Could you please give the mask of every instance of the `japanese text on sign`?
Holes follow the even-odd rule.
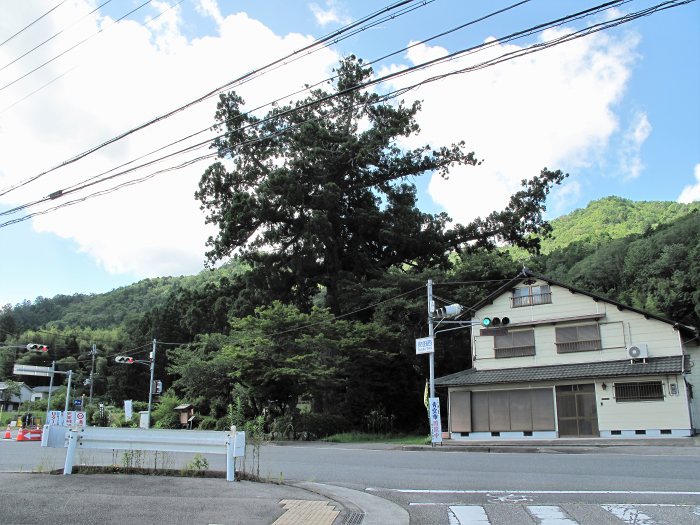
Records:
[[[442,443],[441,419],[440,412],[440,403],[439,398],[434,397],[429,399],[430,422],[431,430],[431,443]]]

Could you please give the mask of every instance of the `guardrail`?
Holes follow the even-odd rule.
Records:
[[[90,427],[76,429],[69,429],[65,427],[45,425],[42,446],[67,449],[63,475],[72,475],[76,449],[133,450],[176,452],[189,452],[215,454],[227,454],[227,481],[235,481],[235,457],[243,457],[245,453],[245,432],[237,431],[233,426],[230,431],[205,431]]]

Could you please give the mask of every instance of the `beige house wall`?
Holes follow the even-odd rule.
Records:
[[[489,317],[508,317],[510,321],[509,330],[532,329],[533,326],[517,326],[540,321],[559,321],[555,324],[538,324],[534,325],[536,354],[532,356],[495,359],[494,354],[494,337],[490,335],[480,335],[480,326],[472,328],[472,342],[474,366],[477,370],[482,370],[619,360],[627,359],[626,350],[631,344],[648,344],[649,357],[681,355],[681,345],[677,331],[669,324],[626,309],[619,309],[615,306],[581,294],[572,293],[568,289],[552,285],[551,289],[552,303],[512,308],[511,303],[511,293],[505,293],[496,298],[493,304],[481,308],[474,321]],[[571,326],[592,323],[599,323],[602,349],[594,351],[557,354],[555,342],[555,330],[557,326]],[[537,281],[535,285],[547,283]]]
[[[615,378],[600,380],[585,380],[553,382],[537,382],[513,384],[481,385],[470,387],[458,387],[450,388],[450,392],[469,391],[473,392],[503,390],[535,389],[550,388],[555,401],[554,407],[556,420],[556,404],[555,387],[559,385],[582,384],[595,384],[598,424],[600,432],[621,430],[626,431],[658,429],[691,429],[691,424],[686,397],[687,393],[683,379],[675,374],[670,376],[654,376]],[[664,400],[654,401],[617,402],[614,398],[614,383],[634,381],[662,381],[664,393]],[[677,395],[671,395],[670,383],[677,386]]]

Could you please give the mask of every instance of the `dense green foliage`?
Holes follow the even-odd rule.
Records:
[[[196,197],[207,214],[207,221],[217,226],[218,234],[208,240],[210,263],[236,253],[251,266],[250,278],[256,291],[265,295],[263,305],[277,299],[308,312],[321,287],[324,291],[323,303],[336,315],[344,311],[342,304],[351,287],[381,278],[391,268],[408,266],[418,272],[433,268],[446,268],[450,251],[477,246],[493,247],[496,239],[536,251],[540,238],[529,234],[546,232],[547,224],[541,219],[544,200],[551,187],[566,178],[561,172],[544,170],[539,175],[523,183],[523,189],[513,196],[507,208],[467,225],[451,225],[446,213],[434,215],[422,212],[416,206],[416,188],[410,179],[430,171],[446,178],[452,165],[476,165],[475,154],[464,152],[464,142],[435,148],[427,145],[409,151],[401,147],[400,140],[420,131],[415,118],[421,105],[388,104],[376,93],[358,88],[371,78],[372,70],[352,56],[340,62],[331,92],[315,88],[308,98],[290,106],[275,107],[263,120],[242,111],[243,100],[234,92],[221,96],[217,109],[215,130],[223,132],[212,144],[221,159],[229,159],[230,170],[220,160],[211,165],[202,176]]]
[[[158,345],[156,376],[164,381],[168,392],[154,417],[161,426],[178,426],[172,407],[186,401],[196,405],[200,424],[225,428],[231,406],[236,401],[245,420],[264,413],[265,429],[279,436],[318,437],[345,431],[421,430],[423,384],[427,375],[427,360],[415,356],[414,339],[426,335],[425,284],[428,277],[435,279],[435,296],[466,305],[474,304],[518,271],[523,263],[504,251],[477,249],[452,255],[448,267],[416,272],[394,267],[380,278],[347,287],[342,307],[349,315],[337,320],[323,307],[306,312],[291,304],[257,302],[261,297],[250,287],[250,274],[235,265],[189,277],[148,280],[104,295],[82,296],[80,303],[86,314],[81,323],[72,322],[74,314],[62,296],[37,302],[5,307],[0,315],[0,337],[9,345],[40,342],[50,345],[49,356],[10,349],[0,352],[0,379],[10,378],[14,362],[46,366],[54,358],[59,369],[73,368],[75,393],[87,395],[91,358],[89,352],[93,341],[98,347],[94,380],[95,397],[119,405],[123,399],[147,400],[148,367],[116,365],[112,357],[123,353],[146,360],[153,338],[183,345]],[[690,325],[700,326],[700,212],[687,205],[685,216],[639,233],[616,239],[604,233],[609,224],[594,225],[584,209],[574,213],[590,225],[587,238],[526,261],[534,271],[572,285]],[[445,333],[437,339],[436,370],[441,375],[470,366],[469,343],[466,330]],[[132,314],[111,328],[100,328],[105,309],[130,310]],[[157,291],[158,300],[137,302],[137,291]],[[559,238],[558,224],[567,223],[564,217],[553,222],[553,239]],[[29,384],[45,384],[42,378],[21,377]],[[324,295],[320,290],[316,299],[321,306]],[[605,208],[619,200],[605,199]],[[647,209],[665,209],[664,202]],[[587,210],[600,210],[593,202]]]
[[[220,428],[245,422],[276,436],[315,438],[348,431],[389,432],[427,430],[423,396],[428,360],[415,354],[415,339],[427,335],[426,280],[432,278],[437,305],[457,302],[469,308],[518,272],[524,262],[537,272],[572,285],[690,325],[700,325],[700,207],[668,203],[635,203],[617,198],[604,199],[548,224],[543,218],[545,197],[566,175],[546,169],[523,184],[504,209],[466,225],[451,225],[448,216],[422,213],[416,206],[416,189],[410,178],[430,170],[444,175],[452,164],[475,164],[474,154],[463,152],[463,144],[405,151],[396,144],[400,138],[419,131],[414,119],[421,106],[386,105],[374,94],[353,89],[372,73],[353,57],[342,62],[332,91],[315,90],[306,101],[273,110],[262,122],[241,110],[243,102],[234,92],[221,97],[216,118],[223,135],[212,144],[228,162],[211,165],[202,176],[197,196],[219,234],[209,241],[209,262],[236,254],[223,267],[190,277],[149,279],[107,294],[64,296],[4,307],[0,313],[0,341],[13,348],[35,342],[49,345],[48,355],[8,348],[0,351],[0,379],[10,378],[14,363],[48,365],[54,360],[60,370],[74,370],[74,395],[88,394],[93,344],[97,347],[92,388],[95,398],[119,406],[123,399],[146,400],[149,389],[148,355],[156,338],[155,377],[166,385],[153,416],[161,427],[179,426],[173,407],[185,402],[195,404],[201,428]],[[436,370],[440,376],[471,366],[468,330],[443,332],[436,340]],[[115,355],[129,355],[142,362],[131,365],[115,364]],[[27,384],[45,384],[42,378],[29,378]]]
[[[575,211],[567,215],[553,220],[551,224],[556,234],[542,240],[541,247],[542,253],[547,254],[575,243],[598,245],[605,242],[651,231],[662,225],[672,223],[694,210],[700,210],[700,203],[685,204],[657,201],[637,202],[617,197],[607,197],[590,203],[586,208]]]

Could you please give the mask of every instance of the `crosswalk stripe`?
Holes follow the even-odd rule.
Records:
[[[527,510],[538,520],[540,525],[579,525],[579,523],[569,518],[563,510],[558,506],[534,506],[526,506]]]
[[[630,505],[616,504],[607,504],[600,506],[627,524],[640,525],[655,525],[656,523],[652,518]]]
[[[478,505],[470,505],[466,506],[450,506],[449,509],[450,513],[448,513],[450,525],[490,525],[490,522],[482,506]]]

